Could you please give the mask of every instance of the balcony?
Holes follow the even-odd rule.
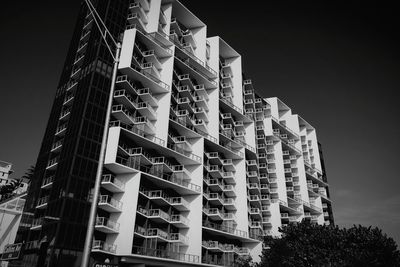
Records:
[[[190,209],[190,205],[188,201],[181,197],[171,197],[169,196],[161,190],[151,190],[153,191],[140,190],[140,192],[148,198],[152,200],[159,205],[170,205],[176,208],[177,210],[182,211],[189,211]]]
[[[164,93],[169,92],[170,86],[162,81],[158,77],[160,73],[153,63],[149,62],[143,65],[134,58],[133,58],[130,66],[125,67],[120,69],[121,73],[122,73],[139,82],[146,88],[151,88],[152,93],[158,94],[159,93]]]
[[[129,92],[139,96],[142,101],[147,102],[152,106],[154,107],[158,106],[158,101],[153,95],[150,89],[149,88],[145,88],[137,89],[136,88],[134,83],[128,79],[127,75],[121,75],[123,76],[118,76],[117,79],[116,84],[117,84],[122,87],[129,90]],[[126,94],[130,94],[127,91]],[[124,91],[126,90],[121,90]]]
[[[186,137],[187,136],[172,136],[170,133],[169,136],[175,144],[180,146],[187,151],[192,151],[192,146],[191,144]]]
[[[204,181],[209,188],[214,192],[219,192],[223,190],[223,186],[224,186],[222,182],[217,179],[214,179],[204,178]]]
[[[231,180],[231,182],[233,182],[234,176],[234,172],[230,171],[224,171],[224,169],[220,168],[222,169],[219,169],[220,174],[223,179]]]
[[[111,213],[114,212],[121,212],[122,210],[122,202],[116,200],[111,197],[112,196],[106,195],[101,195],[98,203],[98,207],[106,211]]]
[[[254,178],[258,176],[258,172],[256,171],[247,171],[246,174],[247,177],[250,178]]]
[[[260,201],[260,197],[257,195],[248,195],[248,200],[251,202],[258,201],[256,202]]]
[[[190,180],[191,178],[191,173],[183,166],[185,165],[172,165],[172,169],[173,175],[177,178],[183,179],[186,180]]]
[[[140,64],[140,68],[141,68],[143,73],[146,73],[150,75],[150,77],[154,77],[158,80],[162,79],[161,78],[161,70],[160,68],[159,70],[153,62],[148,62]]]
[[[157,238],[158,241],[163,242],[168,242],[169,238],[169,234],[166,232],[158,228],[148,228],[146,232],[146,237],[149,238]]]
[[[52,144],[51,152],[54,153],[56,153],[60,151],[62,147],[63,141],[64,140],[60,140]]]
[[[188,228],[190,223],[190,221],[185,217],[179,214],[180,215],[171,215],[170,219],[170,223],[174,225],[178,228]]]
[[[203,208],[203,213],[204,213],[212,219],[215,220],[223,220],[223,216],[224,216],[222,212],[217,208]]]
[[[266,154],[274,154],[275,150],[273,149],[267,149],[266,152]]]
[[[236,169],[233,163],[232,159],[220,159],[222,160],[222,164],[225,170],[235,172],[236,170]]]
[[[268,217],[262,217],[262,224],[267,225],[271,225],[271,219]]]
[[[221,205],[223,204],[223,200],[222,196],[221,196],[217,193],[203,193],[203,195],[209,202],[210,203],[216,205]]]
[[[58,161],[59,159],[60,158],[56,157],[52,159],[48,162],[46,169],[47,170],[55,170],[57,165],[58,165]]]
[[[66,132],[67,127],[67,123],[65,123],[63,124],[58,127],[57,127],[55,135],[58,136],[64,136]]]
[[[292,172],[291,168],[285,168],[284,171],[284,173],[291,173]]]
[[[261,193],[262,192],[269,192],[269,185],[267,184],[260,184]]]
[[[78,47],[76,54],[76,55],[80,55],[84,54],[85,51],[88,45],[88,43],[86,42],[82,44]]]
[[[77,64],[82,65],[83,63],[83,58],[86,56],[83,54],[81,55],[79,54],[78,53],[73,63],[73,65],[79,65]]]
[[[273,177],[269,178],[269,180],[270,184],[274,184],[277,183],[277,178]],[[272,188],[269,189],[272,190]]]
[[[197,128],[202,131],[206,132],[208,131],[206,123],[206,121],[201,119],[196,119],[192,120],[192,122],[193,126]]]
[[[33,219],[30,230],[33,231],[37,230],[41,230],[42,226],[44,223],[44,219],[42,216],[41,218],[37,218]]]
[[[267,164],[265,163],[259,163],[259,169],[267,169]]]
[[[219,241],[214,241],[208,240],[210,241],[202,241],[202,247],[211,251],[218,252],[233,252],[234,250],[234,245],[228,244],[224,244],[217,242]]]
[[[65,88],[66,92],[68,92],[76,88],[78,84],[78,82],[74,81],[72,82],[70,82],[66,84]]]
[[[130,109],[137,109],[138,107],[137,98],[133,97],[127,90],[116,90],[114,93],[114,98],[116,101],[117,102]]]
[[[103,241],[98,240],[94,240],[92,246],[92,252],[101,252],[109,254],[115,254],[116,252],[116,245],[112,244],[109,244]]]
[[[113,221],[107,218],[103,217],[97,217],[96,220],[95,225],[95,229],[101,232],[108,234],[117,234],[119,231],[119,223]]]
[[[139,27],[142,29],[146,29],[146,26],[148,22],[147,14],[144,11],[140,6],[138,3],[132,3],[131,13],[128,14],[127,20],[130,25],[135,25],[135,27],[141,26]]]
[[[262,205],[261,208],[261,212],[266,213],[270,213],[270,207],[266,205]]]
[[[222,171],[222,169],[220,169],[218,165],[204,165],[204,167],[209,174],[213,177],[220,178],[220,171]]]
[[[249,214],[252,215],[254,215],[261,216],[260,211],[260,209],[258,208],[250,208],[249,210]]]
[[[191,183],[173,174],[171,175],[167,173],[157,171],[153,168],[144,166],[136,166],[126,159],[117,156],[117,163],[124,165],[130,168],[138,170],[145,174],[149,174],[148,178],[159,184],[161,186],[171,188],[171,186],[180,194],[197,194],[201,192],[201,187],[197,185]]]
[[[216,235],[220,235],[224,233],[228,234],[235,238],[239,240],[244,240],[248,241],[248,235],[246,231],[239,230],[229,226],[212,223],[207,221],[203,221],[203,229],[211,232]]]
[[[223,188],[224,194],[229,197],[235,197],[236,195],[235,190],[233,185],[224,185]]]
[[[197,85],[202,85],[206,89],[212,89],[217,87],[217,83],[214,80],[216,76],[216,72],[209,67],[209,66],[205,64],[193,54],[187,52],[187,49],[183,48],[181,44],[178,44],[176,47],[175,65],[181,69],[187,70],[188,74],[184,74],[190,76],[186,78],[189,79],[192,77],[200,84]],[[191,83],[191,87],[195,87],[195,84]],[[181,81],[185,84],[187,82]]]
[[[156,129],[154,126],[147,117],[143,116],[139,117],[135,117],[134,119],[134,123],[133,124],[135,125],[141,130],[147,134],[151,135],[155,135],[156,133]]]
[[[47,207],[49,200],[49,196],[44,196],[46,197],[39,198],[36,206],[36,209],[43,209]]]
[[[182,36],[184,40],[184,42],[189,43],[193,46],[192,47],[196,49],[197,47],[197,45],[191,30],[187,29],[188,30],[182,31]]]
[[[201,107],[193,107],[193,110],[194,114],[196,117],[197,118],[206,122],[210,121],[209,120],[207,113],[207,110],[205,108]]]
[[[81,68],[79,67],[75,68],[74,68],[71,73],[70,77],[72,80],[76,80],[79,76],[79,75],[81,72]]]
[[[246,160],[246,164],[248,167],[253,166],[258,166],[257,161],[255,160]]]
[[[132,253],[138,255],[143,256],[154,257],[179,261],[184,262],[191,263],[191,264],[200,262],[200,260],[199,256],[195,255],[187,254],[171,251],[164,249],[154,249],[150,248],[133,246],[132,249]]]
[[[261,180],[268,180],[266,181],[270,182],[269,179],[269,177],[267,173],[260,173],[259,178]]]
[[[257,228],[262,229],[262,223],[259,221],[249,221],[249,227],[252,228]]]
[[[114,176],[110,174],[102,175],[101,186],[111,192],[115,193],[119,193],[124,192],[125,184]]]
[[[267,194],[261,194],[261,203],[264,204],[269,204],[270,202],[270,196]]]
[[[161,166],[163,171],[169,173],[173,172],[174,167],[173,166],[168,159],[162,156],[160,157],[152,157],[151,160],[152,164],[157,166],[159,167]]]
[[[173,197],[169,199],[170,204],[178,210],[181,211],[186,211],[190,210],[190,205],[188,201],[187,201],[182,197]]]
[[[63,106],[66,106],[67,107],[72,105],[74,99],[74,95],[72,94],[67,94],[64,99]]]
[[[141,207],[139,207],[138,210],[139,213],[155,222],[160,223],[169,223],[170,219],[170,215],[160,209],[145,209]]]
[[[87,29],[88,30],[83,30],[80,38],[80,42],[83,43],[88,41],[88,38],[91,32],[91,31]]]
[[[53,175],[51,176],[50,176],[44,179],[41,186],[41,189],[50,189],[52,187],[54,180],[55,176]]]
[[[260,190],[259,184],[257,183],[248,183],[247,186],[250,191],[255,190],[253,191],[259,192]]]
[[[232,198],[223,198],[222,201],[222,203],[225,209],[229,211],[236,210],[237,210],[235,206],[235,200]]]
[[[169,239],[171,243],[179,243],[179,244],[184,246],[189,244],[189,238],[179,233],[170,233],[169,235]]]
[[[281,218],[284,219],[289,219],[289,214],[287,213],[281,213]]]

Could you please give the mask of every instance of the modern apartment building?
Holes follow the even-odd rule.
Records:
[[[244,78],[241,55],[220,37],[208,37],[206,25],[177,0],[98,0],[94,4],[114,37],[123,42],[114,95],[92,251],[92,259],[102,262],[106,259],[124,266],[233,266],[237,258],[250,255],[257,261],[262,249],[262,237],[266,235],[278,235],[278,227],[305,219],[322,225],[334,222],[322,157],[314,128],[278,98],[264,98],[255,89],[251,80]],[[101,141],[111,80],[112,59],[103,43],[92,16],[83,3],[40,151],[23,216],[33,224],[21,226],[16,242],[26,241],[24,254],[20,262],[26,266],[79,266],[81,259]]]

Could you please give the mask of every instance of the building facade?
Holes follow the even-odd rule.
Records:
[[[26,191],[28,187],[28,183],[22,180],[17,187],[12,191],[5,193],[1,189],[0,196],[1,194],[0,203],[0,266],[3,267],[9,266],[7,261],[2,260],[3,256],[3,252],[7,245],[14,244],[17,233],[18,228],[21,223],[21,217],[23,209],[25,202],[26,195]],[[0,187],[5,188],[3,186],[12,185],[18,182],[14,179],[9,176],[13,173],[11,163],[0,161]]]
[[[114,95],[92,251],[92,259],[101,262],[106,259],[124,266],[198,266],[233,265],[237,258],[251,255],[256,262],[262,250],[262,237],[266,235],[279,235],[278,228],[304,219],[321,224],[334,223],[324,167],[315,129],[278,98],[265,98],[255,89],[251,79],[244,78],[241,55],[219,37],[208,37],[206,25],[178,1],[170,0],[101,0],[93,2],[115,38],[123,42]],[[29,227],[21,226],[16,240],[26,240],[24,255],[19,263],[29,266],[79,266],[82,253],[105,116],[107,99],[111,81],[112,59],[102,41],[93,18],[83,3],[50,116],[24,212],[25,219],[33,221]]]
[[[12,164],[7,162],[3,161],[0,160],[0,186],[4,185],[10,182],[9,176],[13,173],[12,166]]]

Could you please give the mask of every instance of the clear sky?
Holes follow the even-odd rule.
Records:
[[[277,96],[316,128],[319,140],[323,145],[336,223],[343,227],[357,224],[378,226],[400,243],[400,214],[399,173],[397,168],[400,158],[400,138],[398,93],[400,84],[399,39],[396,8],[388,3],[361,1],[240,1],[182,0],[187,7],[208,25],[209,36],[219,35],[243,56],[244,72],[252,79],[256,89],[265,97]],[[58,0],[54,1],[5,1],[0,9],[0,112],[1,116],[0,133],[0,159],[14,163],[15,177],[21,176],[30,165],[35,163],[49,115],[56,88],[72,34],[79,7],[80,0]]]

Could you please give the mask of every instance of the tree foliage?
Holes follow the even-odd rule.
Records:
[[[14,191],[19,188],[21,184],[24,179],[26,179],[29,181],[34,178],[33,177],[35,168],[34,166],[30,166],[26,171],[22,177],[18,179],[12,179],[11,182],[8,183],[1,186],[0,187],[0,201],[8,199],[14,195]]]
[[[266,237],[264,241],[265,248],[262,253],[260,267],[278,266],[294,266],[298,267],[315,266],[336,266],[340,267],[351,266],[400,266],[400,254],[394,240],[388,237],[378,228],[365,227],[360,225],[348,229],[331,226],[317,225],[304,221],[298,224],[292,224],[279,230],[281,233],[281,238]]]

